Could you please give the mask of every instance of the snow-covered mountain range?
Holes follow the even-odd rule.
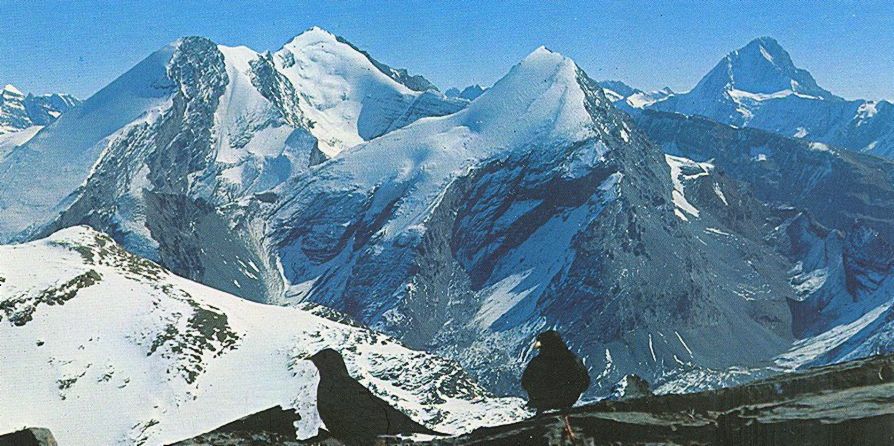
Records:
[[[0,92],[0,135],[18,132],[36,126],[44,126],[55,120],[63,113],[78,105],[81,101],[72,96],[64,94],[51,94],[41,95],[25,94],[12,85],[7,84]]]
[[[456,97],[464,99],[471,101],[475,99],[479,96],[484,93],[485,89],[479,85],[475,84],[466,87],[461,90],[457,88],[452,88],[445,91],[445,95],[449,97]]]
[[[541,47],[466,108],[450,116],[425,120],[357,147],[280,187],[267,232],[267,246],[282,272],[285,302],[311,300],[344,311],[366,324],[399,336],[411,345],[457,358],[486,384],[505,392],[518,392],[517,375],[530,351],[530,339],[544,327],[559,326],[571,346],[586,355],[599,391],[632,370],[654,379],[681,365],[723,368],[742,361],[756,362],[782,352],[791,341],[785,296],[791,294],[779,256],[764,254],[748,245],[733,253],[702,234],[713,218],[690,222],[699,211],[688,205],[675,173],[686,160],[667,159],[613,107],[597,87],[571,60]],[[719,273],[708,266],[724,257],[731,268]],[[758,285],[748,256],[761,258]]]
[[[235,313],[298,314],[311,303],[332,308],[413,348],[455,359],[486,388],[502,394],[520,394],[518,379],[536,332],[555,327],[585,360],[595,381],[589,396],[604,395],[621,377],[635,372],[666,392],[710,387],[789,369],[893,349],[889,326],[894,202],[894,164],[812,139],[835,132],[815,129],[801,135],[785,126],[812,119],[828,104],[852,104],[824,90],[771,39],[759,39],[729,56],[690,93],[643,92],[618,83],[595,83],[572,60],[543,47],[536,49],[490,88],[441,93],[425,79],[385,65],[342,38],[313,27],[272,53],[222,46],[201,37],[184,38],[156,52],[82,104],[0,158],[0,240],[20,242],[86,236],[67,227],[87,225],[105,233],[131,253],[153,260],[181,277],[177,286],[220,290],[198,305],[237,306],[226,293],[290,310],[239,302]],[[302,328],[270,323],[258,338],[279,339]],[[16,289],[47,289],[37,278],[19,277]],[[761,123],[778,118],[777,126],[764,131]]]
[[[336,348],[343,352],[351,372],[369,388],[416,419],[442,432],[467,432],[476,427],[512,422],[528,415],[521,399],[492,397],[465,374],[456,363],[408,349],[391,338],[350,323],[334,321],[332,311],[308,306],[301,309],[256,304],[176,276],[155,264],[125,251],[107,236],[85,227],[72,227],[39,241],[0,248],[0,363],[4,364],[0,382],[0,432],[14,431],[24,426],[47,426],[60,444],[147,445],[169,444],[199,434],[243,416],[276,405],[296,409],[301,418],[296,428],[300,438],[314,437],[321,424],[314,405],[318,371],[306,358],[324,348]]]
[[[152,234],[156,214],[178,219],[184,218],[158,208],[183,205],[170,201],[181,194],[214,208],[232,203],[245,196],[266,190],[355,144],[428,115],[452,113],[468,102],[447,98],[435,91],[413,91],[380,71],[366,56],[327,32],[314,28],[295,38],[274,54],[262,54],[243,47],[233,48],[219,46],[203,38],[186,38],[159,50],[24,145],[10,152],[0,163],[0,203],[4,214],[0,222],[0,238],[10,240],[40,232],[46,222],[58,218],[58,226],[67,226],[72,217],[116,233],[134,251],[154,259],[166,259],[168,247],[161,228]],[[200,277],[207,267],[196,265],[204,260],[192,258],[189,265],[164,261],[179,273],[192,269],[191,277]],[[32,191],[35,178],[41,181],[40,191]]]
[[[727,55],[690,91],[644,101],[628,86],[620,87],[622,83],[606,84],[606,88],[613,92],[622,107],[628,109],[649,109],[704,116],[715,121],[740,127],[753,127],[790,136],[890,158],[894,157],[894,104],[887,101],[846,100],[820,87],[809,72],[795,66],[789,54],[773,38],[761,37]]]

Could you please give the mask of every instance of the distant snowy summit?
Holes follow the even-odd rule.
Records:
[[[730,53],[719,61],[692,90],[684,93],[644,97],[640,91],[614,81],[602,82],[603,86],[619,107],[635,114],[638,110],[647,109],[703,116],[718,122],[739,127],[751,127],[889,158],[894,157],[894,104],[887,101],[846,100],[821,87],[807,70],[797,67],[786,50],[775,40],[769,37],[761,37]]]
[[[81,100],[66,94],[49,94],[41,95],[25,94],[12,85],[6,85],[0,92],[0,135],[16,132],[34,126],[43,126],[52,122],[63,113],[80,104]]]
[[[485,89],[476,83],[475,85],[468,86],[461,90],[457,88],[451,88],[445,91],[445,95],[448,97],[454,97],[463,99],[471,101],[475,99],[479,96],[484,93]]]

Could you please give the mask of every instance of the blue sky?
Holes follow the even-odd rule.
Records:
[[[184,35],[203,35],[225,45],[245,45],[257,50],[273,50],[314,24],[343,36],[385,63],[422,74],[443,88],[474,83],[489,85],[540,44],[572,57],[593,79],[620,79],[647,90],[668,86],[676,90],[690,89],[723,55],[760,35],[774,36],[791,54],[796,64],[811,71],[823,87],[848,98],[894,99],[894,1],[795,2],[780,0],[762,2],[652,1],[566,1],[398,2],[394,1],[286,2],[211,1],[19,2],[0,0],[5,25],[0,33],[0,84],[11,83],[23,90],[36,92],[65,91],[85,98],[164,44]]]

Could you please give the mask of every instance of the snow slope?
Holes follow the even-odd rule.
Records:
[[[416,91],[398,82],[375,66],[372,60],[349,43],[322,29],[314,27],[294,38],[273,55],[276,66],[292,83],[303,99],[302,110],[313,123],[311,131],[318,139],[320,150],[330,157],[345,149],[407,124],[421,117],[449,114],[464,107],[463,101],[449,99],[434,90]]]
[[[41,126],[33,126],[13,132],[0,135],[0,161],[10,152],[15,148],[27,142],[39,131],[44,127]]]
[[[0,248],[0,362],[4,364],[0,379],[0,431],[12,431],[26,425],[48,427],[61,444],[165,444],[199,434],[240,417],[277,404],[296,409],[302,417],[297,429],[302,439],[315,435],[320,422],[314,406],[317,371],[310,362],[302,360],[322,348],[331,347],[343,351],[352,374],[378,394],[423,423],[443,432],[465,432],[480,426],[511,422],[527,415],[519,399],[491,397],[466,376],[454,363],[406,348],[384,335],[316,315],[313,311],[256,304],[177,277],[153,263],[128,253],[106,236],[85,227],[73,227],[42,240]]]
[[[90,98],[83,104],[45,128],[23,145],[14,150],[0,162],[0,240],[7,240],[30,226],[45,223],[64,206],[63,200],[85,181],[104,149],[129,127],[153,120],[161,110],[166,108],[174,86],[165,76],[165,66],[174,48],[168,47],[155,53]]]

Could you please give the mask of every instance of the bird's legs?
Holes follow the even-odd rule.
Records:
[[[565,433],[571,441],[572,443],[575,442],[576,438],[571,427],[570,422],[569,416],[567,414],[563,416],[564,426],[564,431]]]

